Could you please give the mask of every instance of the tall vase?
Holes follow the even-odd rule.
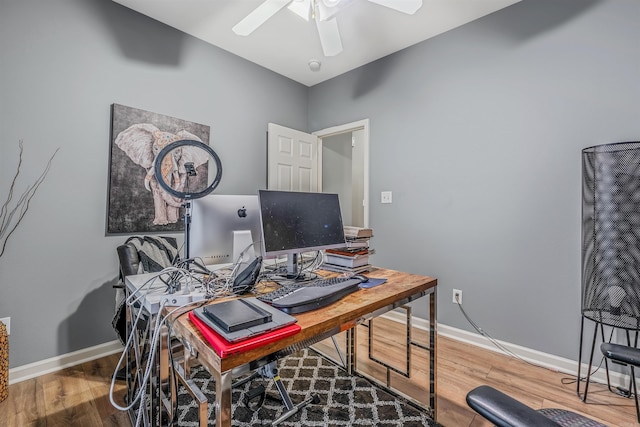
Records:
[[[4,401],[8,395],[8,390],[9,384],[8,380],[9,370],[9,356],[8,333],[5,324],[2,322],[0,322],[0,402]]]

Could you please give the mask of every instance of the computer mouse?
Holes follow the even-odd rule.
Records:
[[[354,275],[353,278],[358,279],[362,282],[366,282],[370,279],[367,276],[360,274],[356,275]]]

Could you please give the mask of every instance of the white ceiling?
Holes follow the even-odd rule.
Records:
[[[515,3],[521,0],[423,0],[423,6],[413,15],[407,15],[365,0],[355,0],[337,14],[337,18],[344,51],[335,57],[324,57],[314,22],[304,20],[285,7],[249,36],[238,36],[230,29],[260,4],[264,0],[112,0],[125,6],[303,84],[311,86],[474,20]],[[308,64],[310,60],[320,60],[321,69],[316,72],[311,71]]]

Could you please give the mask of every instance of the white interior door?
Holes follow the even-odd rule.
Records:
[[[318,185],[319,179],[318,136],[291,129],[269,122],[268,127],[267,159],[268,165],[267,189],[276,190],[315,192],[320,190]]]

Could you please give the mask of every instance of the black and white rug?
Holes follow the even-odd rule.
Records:
[[[320,356],[312,350],[303,350],[280,360],[278,364],[280,376],[294,404],[301,402],[315,394],[320,398],[320,403],[308,405],[280,425],[285,426],[401,426],[405,427],[424,426],[439,426],[423,411],[395,396],[379,388],[361,377],[347,375],[345,371]],[[268,425],[285,412],[279,393],[273,381],[259,377],[242,386],[233,389],[233,426],[242,427]],[[197,426],[197,412],[196,405],[186,391],[180,390],[178,397],[178,413],[177,426]],[[214,402],[215,382],[203,367],[192,368],[192,378],[208,398],[210,402]],[[261,383],[266,389],[266,397],[262,406],[254,412],[248,409],[243,402],[245,393]],[[213,404],[209,404],[209,426],[214,425]]]

